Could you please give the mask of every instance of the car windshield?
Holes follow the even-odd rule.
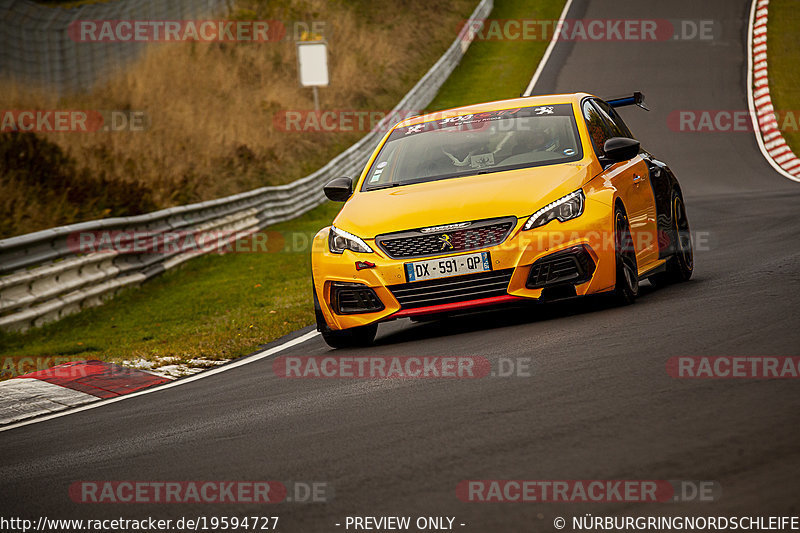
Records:
[[[582,150],[571,104],[519,108],[442,118],[415,125],[395,128],[370,168],[361,190],[366,191],[415,183],[537,166],[558,164],[581,160]]]

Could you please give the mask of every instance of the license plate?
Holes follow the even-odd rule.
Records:
[[[489,252],[478,252],[478,253],[459,255],[445,258],[414,262],[405,264],[406,277],[408,282],[427,280],[481,272],[492,271]]]

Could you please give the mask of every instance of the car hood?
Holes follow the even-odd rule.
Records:
[[[335,226],[369,240],[380,234],[423,227],[506,216],[527,217],[545,205],[581,187],[589,179],[588,166],[582,163],[565,164],[513,170],[487,174],[440,180],[366,192],[357,192],[346,203],[334,221]]]

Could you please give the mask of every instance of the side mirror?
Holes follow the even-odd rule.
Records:
[[[352,179],[348,177],[340,177],[332,180],[324,186],[324,192],[326,197],[331,201],[342,202],[346,201],[352,194],[352,188],[353,186]]]
[[[613,137],[604,142],[605,159],[609,162],[614,163],[629,160],[637,156],[640,150],[640,142],[633,139],[622,137]]]

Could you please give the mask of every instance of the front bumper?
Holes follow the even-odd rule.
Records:
[[[520,231],[526,218],[518,219],[515,228],[502,244],[475,251],[488,251],[491,259],[491,272],[407,283],[404,265],[421,258],[395,259],[388,257],[370,238],[365,241],[376,251],[370,254],[356,253],[347,250],[342,254],[332,254],[328,248],[329,227],[315,235],[312,257],[314,286],[325,319],[331,329],[345,329],[408,316],[453,312],[467,309],[544,298],[552,288],[569,288],[569,294],[578,296],[607,291],[614,287],[616,272],[610,207],[597,200],[587,200],[583,215],[563,223],[555,221],[534,230]],[[352,313],[353,307],[343,308],[340,303],[339,286],[348,290],[346,301],[352,302],[350,287],[368,289],[380,302],[375,302],[365,291],[360,301],[368,302],[367,307]],[[355,263],[359,261],[368,261],[375,264],[374,268],[356,270]],[[440,255],[443,259],[465,252]]]

